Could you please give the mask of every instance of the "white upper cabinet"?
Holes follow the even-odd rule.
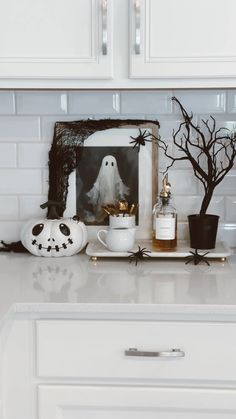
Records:
[[[153,0],[8,0],[3,2],[0,17],[0,88],[133,88],[236,87],[236,54],[235,31],[236,1],[231,0]]]
[[[112,78],[112,0],[6,0],[4,4],[4,10],[0,15],[0,78],[6,80],[19,79],[23,80],[28,79],[107,79]]]
[[[236,80],[236,57],[235,26],[236,4],[235,0],[199,0],[195,1],[189,0],[130,0],[131,45],[130,66],[130,78],[180,79],[185,79],[186,84],[192,83],[187,79],[209,79],[209,83],[214,79],[221,79],[221,84],[227,78]]]

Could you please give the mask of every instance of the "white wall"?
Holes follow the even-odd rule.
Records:
[[[178,109],[172,104],[171,97],[175,94],[189,111],[193,111],[196,119],[200,124],[202,118],[207,118],[211,113],[217,120],[219,125],[233,129],[236,125],[236,90],[181,90],[177,91],[74,91],[70,92],[62,91],[0,91],[0,238],[7,241],[18,240],[21,226],[24,220],[38,216],[44,216],[45,212],[40,209],[39,205],[47,200],[48,180],[48,153],[52,139],[54,121],[76,120],[90,117],[99,119],[104,117],[158,119],[161,125],[160,132],[163,138],[171,142],[173,128],[177,127],[181,119]],[[201,190],[201,186],[197,183],[189,166],[184,163],[176,165],[171,171],[170,178],[173,185],[173,191],[179,216],[179,238],[184,237],[187,233],[186,215],[199,209]],[[219,237],[225,238],[232,245],[236,246],[236,167],[228,175],[222,184],[217,189],[210,208],[210,212],[219,214],[221,218],[221,227]],[[163,158],[160,154],[160,168],[164,163]]]

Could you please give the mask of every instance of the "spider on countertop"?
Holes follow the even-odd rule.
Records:
[[[210,266],[210,264],[207,259],[206,256],[209,252],[203,253],[205,254],[199,254],[197,249],[196,248],[194,252],[190,251],[190,255],[186,257],[187,261],[184,263],[187,264],[193,261],[194,265],[198,265],[200,262],[204,262],[205,263],[209,266]]]
[[[138,251],[134,252],[127,252],[131,254],[128,256],[129,260],[129,263],[135,262],[135,266],[137,266],[138,262],[142,260],[146,257],[150,258],[151,256],[150,257],[149,253],[153,253],[145,248],[141,248],[141,246],[138,246]]]

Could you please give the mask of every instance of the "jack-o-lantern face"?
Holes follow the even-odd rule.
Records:
[[[87,231],[85,225],[74,217],[75,218],[48,220],[50,219],[40,220],[31,220],[24,225],[21,234],[21,241],[28,251],[35,255],[40,256],[51,257],[70,256],[80,251],[87,244]]]

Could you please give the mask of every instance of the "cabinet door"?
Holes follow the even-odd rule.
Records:
[[[217,0],[217,2],[210,0],[130,0],[131,36],[131,50],[130,77],[137,78],[170,78],[174,79],[189,78],[232,78],[236,76],[236,57],[235,26],[236,4],[235,0]]]
[[[230,390],[186,389],[135,387],[85,387],[73,385],[43,385],[39,387],[38,395],[39,407],[39,419],[138,419],[181,419],[188,419],[193,417],[195,419],[223,419],[232,418],[232,414],[236,414],[236,390]]]
[[[112,78],[112,73],[112,19],[111,0],[8,0],[3,3],[0,18],[0,78],[11,79],[67,79]]]

